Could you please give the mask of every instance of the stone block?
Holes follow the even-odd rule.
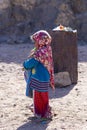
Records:
[[[71,81],[70,77],[68,72],[58,72],[60,73],[56,73],[55,76],[55,86],[59,87],[63,87],[68,86],[72,84]]]

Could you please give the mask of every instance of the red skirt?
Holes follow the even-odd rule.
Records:
[[[43,117],[46,118],[50,118],[51,116],[51,107],[49,107],[49,99],[48,92],[39,92],[35,90],[34,91],[33,95],[34,99],[34,112],[35,116]]]

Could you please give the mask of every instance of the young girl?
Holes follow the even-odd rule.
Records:
[[[32,50],[28,60],[26,60],[23,64],[24,68],[27,70],[29,70],[28,76],[27,83],[26,95],[28,96],[29,92],[28,90],[32,89],[33,93],[33,107],[32,112],[34,113],[35,117],[40,118],[47,118],[45,119],[51,118],[51,109],[49,105],[48,86],[49,88],[50,84],[54,91],[55,88],[54,85],[54,70],[53,66],[52,51],[50,44],[51,44],[51,37],[48,32],[44,30],[41,30],[35,33],[31,36],[32,42],[33,40],[35,44],[35,48]]]

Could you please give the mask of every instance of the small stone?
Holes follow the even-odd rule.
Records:
[[[57,116],[56,112],[55,114],[54,112],[54,117]]]
[[[74,89],[77,91],[78,89],[79,88]]]
[[[15,104],[13,104],[13,107],[18,106]]]
[[[68,72],[58,72],[60,73],[56,73],[55,76],[55,85],[61,87],[67,86],[71,85],[71,80]]]
[[[3,114],[1,114],[1,119],[3,116]]]

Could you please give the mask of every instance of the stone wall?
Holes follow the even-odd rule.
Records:
[[[62,24],[65,26],[69,26],[73,28],[78,30],[78,39],[82,40],[87,41],[87,35],[86,37],[87,31],[87,0],[0,0],[0,35],[2,34],[6,34],[25,35],[29,35],[33,32],[40,29],[52,29],[60,24]]]

